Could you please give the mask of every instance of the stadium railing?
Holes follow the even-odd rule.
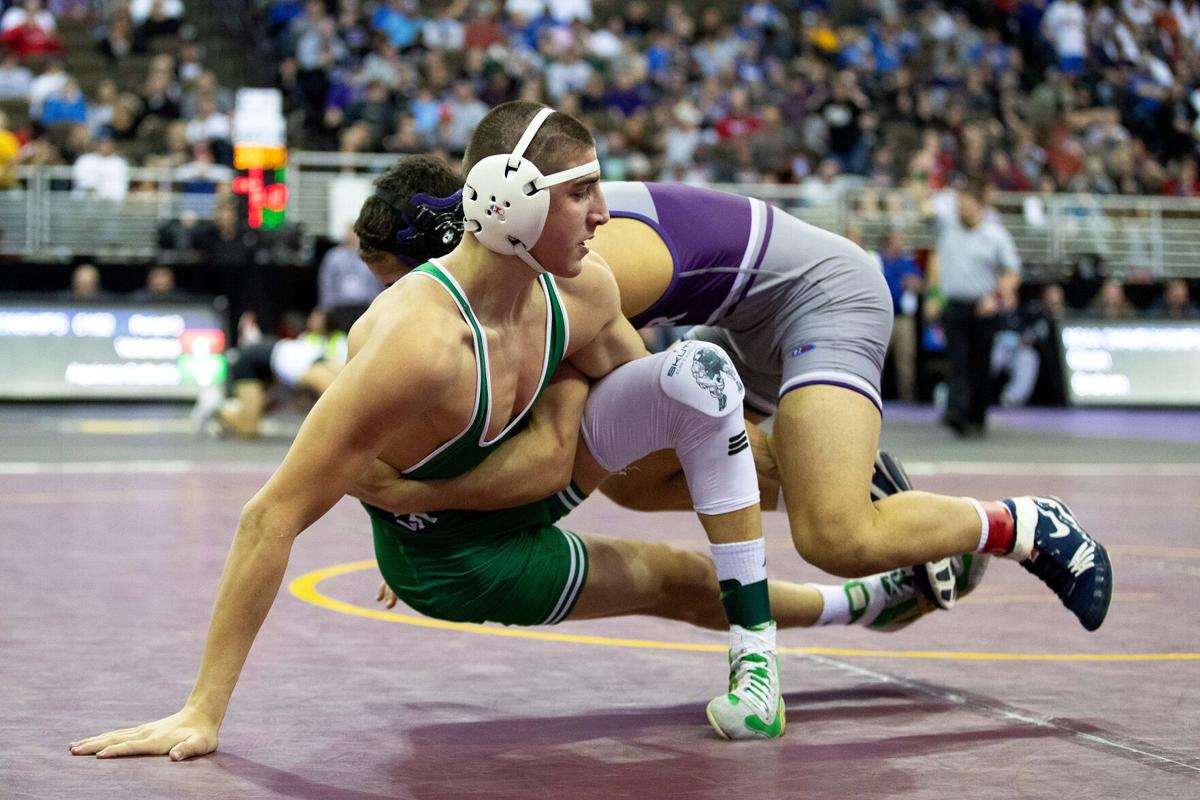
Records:
[[[1013,237],[1031,279],[1059,277],[1079,257],[1098,257],[1107,275],[1200,278],[1200,199],[1068,193],[1048,195],[997,193],[994,203],[1001,220]],[[170,169],[130,168],[130,185],[135,187],[122,202],[77,196],[70,190],[70,167],[18,167],[16,188],[0,192],[0,252],[29,260],[59,261],[82,255],[135,260],[152,259],[158,254],[157,230],[164,223],[190,213],[203,220],[211,215],[212,195],[184,192],[184,182]],[[917,199],[903,189],[880,189],[850,184],[840,186],[830,202],[812,205],[800,185],[720,184],[720,188],[764,199],[813,224],[840,233],[856,226],[868,246],[874,246],[886,230],[903,229],[912,248],[931,247],[934,229]],[[331,186],[341,176],[373,177],[395,161],[395,155],[294,152],[289,155],[287,219],[310,235],[330,235]]]

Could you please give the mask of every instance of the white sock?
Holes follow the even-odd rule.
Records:
[[[766,580],[765,559],[765,543],[761,535],[758,539],[742,542],[710,545],[713,559],[719,581],[736,580],[742,587]]]
[[[834,625],[845,625],[851,623],[851,610],[848,596],[841,585],[808,584],[819,591],[823,599],[823,609],[816,623],[817,626]]]
[[[987,544],[990,526],[987,515],[980,502],[974,498],[964,497],[975,509],[981,521],[981,533],[976,552],[985,552],[985,548]]]

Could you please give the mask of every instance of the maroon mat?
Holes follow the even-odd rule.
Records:
[[[1062,495],[1113,553],[1118,591],[1103,630],[1088,635],[1043,587],[1014,563],[996,563],[976,595],[899,633],[885,636],[856,628],[784,632],[782,646],[808,649],[782,657],[790,720],[786,737],[770,744],[717,741],[704,721],[703,704],[721,690],[724,677],[723,635],[640,618],[563,625],[543,632],[717,646],[695,651],[518,638],[418,627],[320,608],[283,591],[253,651],[214,756],[178,765],[158,757],[115,762],[68,756],[67,741],[174,712],[192,684],[218,573],[241,506],[266,475],[209,468],[181,474],[0,475],[0,530],[6,554],[0,592],[0,711],[6,743],[0,774],[3,797],[325,798],[574,797],[848,797],[1091,798],[1200,796],[1200,663],[1169,656],[1200,653],[1200,545],[1196,537],[1200,501],[1195,474],[1157,477],[1047,475],[918,477],[922,489],[990,497],[1033,490]],[[372,557],[362,509],[346,501],[298,541],[287,578]],[[594,497],[568,520],[576,530],[661,539],[701,549],[703,533],[689,514],[637,515]],[[793,553],[782,517],[768,514],[769,568],[775,578],[820,579]],[[377,580],[369,569],[320,580],[316,587],[328,597],[371,610]]]

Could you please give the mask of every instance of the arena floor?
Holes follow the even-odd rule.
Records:
[[[240,509],[286,449],[286,438],[244,444],[193,437],[179,407],[0,406],[0,539],[6,554],[0,590],[0,728],[4,735],[0,794],[7,798],[684,798],[768,798],[1200,798],[1200,412],[1021,411],[998,414],[989,439],[962,443],[934,425],[927,409],[890,408],[884,445],[904,458],[919,489],[992,497],[1031,492],[1062,495],[1113,555],[1117,589],[1105,627],[1088,635],[1037,580],[1012,563],[995,563],[980,589],[952,612],[934,614],[898,634],[877,634],[857,628],[782,633],[789,730],[778,742],[732,743],[717,740],[705,722],[703,704],[722,689],[725,673],[724,635],[639,617],[520,631],[448,625],[377,607],[370,538],[363,511],[346,500],[298,541],[280,598],[249,660],[222,731],[219,753],[178,765],[163,758],[106,761],[68,755],[68,741],[174,712],[191,686],[220,567]],[[690,514],[637,515],[596,497],[567,519],[573,529],[703,546],[702,532]],[[774,578],[820,579],[793,553],[782,516],[767,514],[769,567]]]

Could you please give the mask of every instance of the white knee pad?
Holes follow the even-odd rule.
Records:
[[[706,342],[684,341],[661,353],[623,365],[594,385],[587,401],[582,428],[584,439],[600,466],[615,473],[649,453],[672,448],[682,464],[696,512],[711,515],[743,509],[759,502],[759,493],[753,458],[750,452],[742,412],[744,388],[726,353],[718,347]]]

